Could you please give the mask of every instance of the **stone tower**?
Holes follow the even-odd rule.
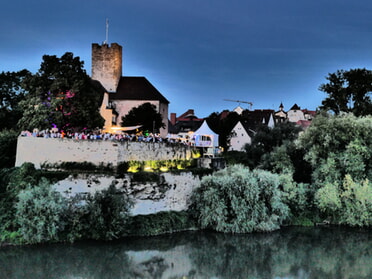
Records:
[[[92,80],[98,80],[108,92],[115,92],[117,88],[118,83],[122,75],[122,46],[116,43],[112,43],[111,45],[105,43],[101,45],[94,43],[92,45]]]

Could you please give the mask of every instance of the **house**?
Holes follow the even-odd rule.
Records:
[[[248,132],[250,128],[246,129],[240,120],[234,127],[231,132],[230,145],[229,150],[232,151],[242,151],[245,145],[247,144],[251,144],[252,140],[252,139]]]
[[[306,129],[310,124],[312,119],[316,116],[316,111],[314,111],[306,109],[302,109],[296,104],[295,103],[287,113],[286,111],[285,113],[283,104],[281,103],[279,107],[279,111],[275,112],[274,116],[275,118],[275,122],[277,123],[281,123],[287,121],[296,123],[296,124],[301,126]]]
[[[186,133],[195,131],[196,130],[200,127],[204,120],[204,118],[198,118],[195,114],[194,110],[193,109],[189,109],[178,117],[175,112],[170,114],[169,133],[174,134]]]
[[[247,143],[251,145],[252,139],[260,126],[267,126],[272,129],[275,125],[274,116],[274,110],[266,109],[257,109],[252,111],[247,110],[243,111],[242,116],[242,120],[236,123],[236,124],[231,131],[230,136],[229,151],[241,151]]]
[[[297,104],[294,104],[291,108],[287,113],[287,118],[289,122],[295,122],[295,123],[301,120],[305,120],[305,117],[303,112]]]
[[[284,107],[282,103],[281,103],[279,107],[279,111],[276,111],[274,115],[275,121],[277,123],[282,123],[286,121],[287,121],[287,114],[284,110]]]
[[[105,43],[101,45],[97,44],[92,44],[92,79],[100,82],[105,89],[104,96],[100,112],[105,121],[104,127],[104,131],[112,132],[116,129],[120,129],[123,116],[127,115],[130,110],[145,103],[152,103],[156,108],[157,112],[161,114],[165,127],[160,129],[160,134],[165,137],[168,132],[168,108],[169,102],[145,77],[139,76],[134,77],[130,76],[122,76],[122,48],[118,43],[107,44]]]

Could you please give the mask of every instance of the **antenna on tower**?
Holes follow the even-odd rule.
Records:
[[[105,38],[104,44],[108,44],[108,34],[109,22],[107,18],[106,19],[106,40]]]

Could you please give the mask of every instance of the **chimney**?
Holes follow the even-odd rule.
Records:
[[[170,116],[170,121],[172,125],[175,125],[176,123],[176,113],[171,113]]]

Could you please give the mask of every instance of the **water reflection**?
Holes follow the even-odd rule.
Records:
[[[372,278],[372,232],[367,230],[336,228],[286,228],[274,233],[262,234],[229,235],[209,232],[190,232],[150,238],[133,238],[118,242],[103,243],[91,242],[87,243],[50,245],[26,247],[8,247],[0,249],[0,278],[118,278],[153,278],[157,279],[196,278],[334,278]]]

